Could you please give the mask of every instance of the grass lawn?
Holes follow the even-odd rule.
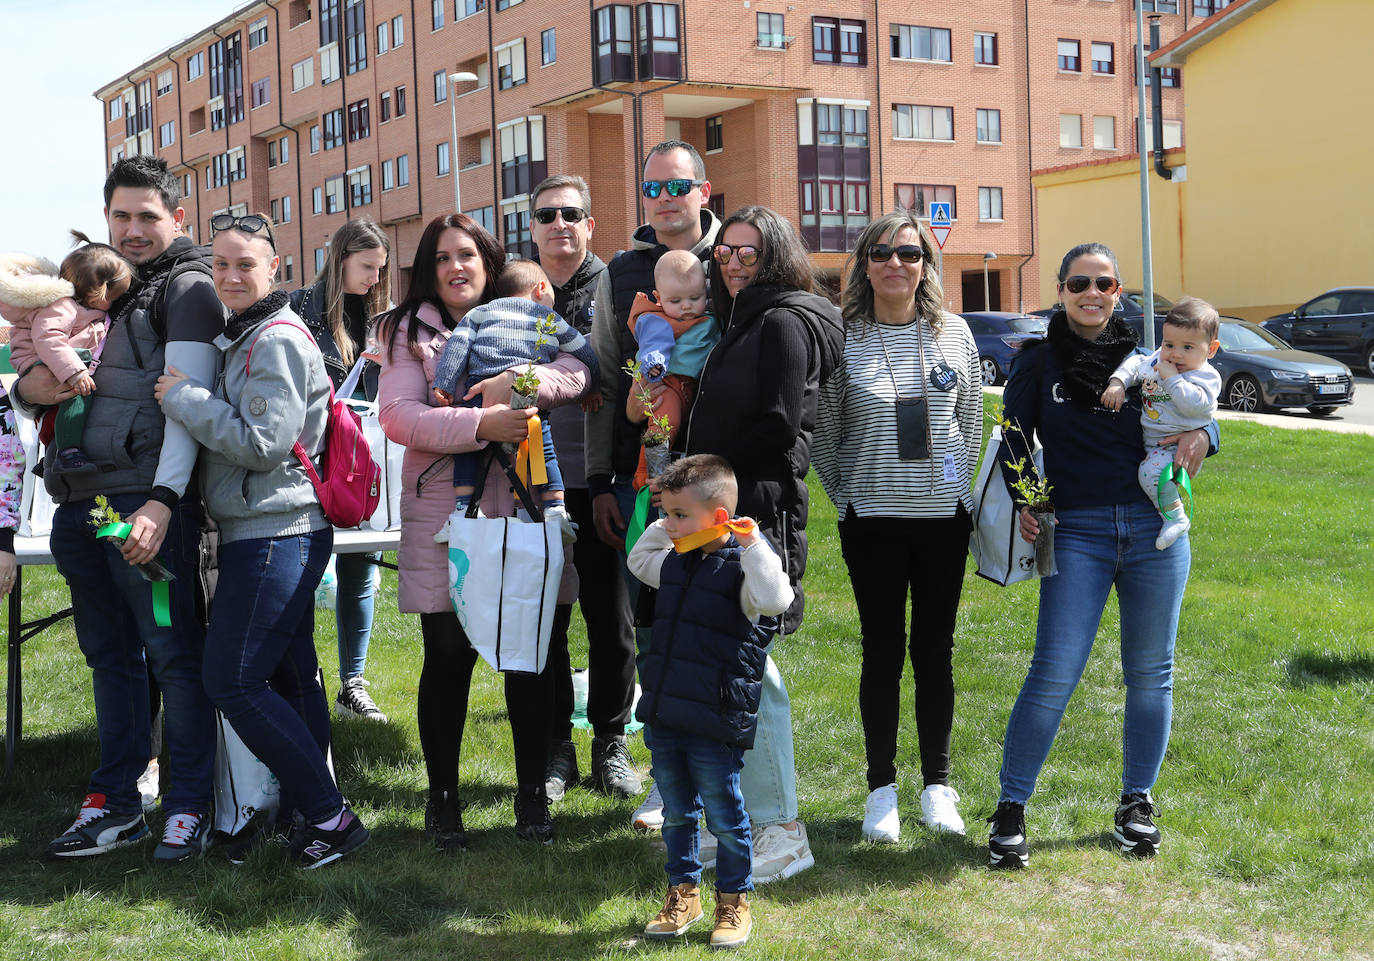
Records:
[[[834,511],[814,486],[806,626],[775,652],[792,697],[801,808],[818,866],[756,893],[754,938],[739,956],[760,958],[1145,959],[1374,958],[1374,639],[1373,438],[1227,423],[1223,449],[1199,478],[1193,571],[1179,631],[1173,737],[1156,793],[1165,846],[1153,861],[1126,860],[1110,844],[1111,816],[1120,787],[1121,685],[1115,607],[1109,606],[1095,650],[1027,813],[1032,857],[1029,871],[1005,875],[985,869],[986,818],[995,804],[1002,735],[1033,646],[1037,591],[1030,584],[1004,589],[967,575],[958,629],[952,783],[961,794],[968,838],[936,837],[919,824],[919,777],[909,675],[899,748],[903,841],[883,848],[858,842],[866,788],[857,704],[858,642],[851,592],[834,533]],[[665,949],[637,935],[660,902],[665,880],[659,855],[627,825],[633,805],[576,788],[554,809],[558,842],[548,850],[517,841],[512,828],[513,761],[498,677],[478,667],[461,774],[471,851],[448,859],[427,848],[422,836],[424,778],[414,719],[420,648],[417,618],[395,614],[395,574],[387,571],[370,657],[372,692],[393,723],[337,722],[335,747],[343,788],[374,830],[372,845],[340,867],[301,874],[268,850],[236,869],[215,853],[186,869],[157,869],[150,844],[83,863],[44,863],[43,846],[70,823],[96,757],[90,682],[67,621],[24,647],[25,735],[14,777],[0,783],[0,959],[328,959],[657,957]],[[25,606],[34,614],[66,606],[65,588],[50,568],[26,576]],[[332,616],[316,629],[325,671],[337,669]],[[701,927],[672,957],[707,955]],[[589,736],[579,735],[580,762],[588,765]],[[635,738],[635,758],[647,768],[647,753]]]

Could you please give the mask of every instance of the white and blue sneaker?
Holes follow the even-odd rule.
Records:
[[[83,801],[78,817],[65,833],[51,842],[45,852],[48,858],[88,857],[107,853],[117,848],[134,844],[149,836],[149,830],[141,810],[132,814],[112,814],[106,807],[106,795],[92,792]]]

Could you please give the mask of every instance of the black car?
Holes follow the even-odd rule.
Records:
[[[1336,359],[1291,348],[1260,326],[1237,318],[1223,317],[1219,329],[1220,347],[1211,362],[1222,377],[1221,403],[1235,411],[1259,412],[1284,408],[1304,408],[1317,415],[1328,415],[1353,401],[1354,381],[1350,368]]]
[[[1268,318],[1261,326],[1295,348],[1312,351],[1361,365],[1374,375],[1374,287],[1344,287],[1330,290],[1287,313]]]
[[[975,340],[979,355],[982,382],[983,386],[995,386],[1005,382],[1018,352],[1026,342],[1043,339],[1048,322],[1045,318],[1012,312],[967,312],[959,315],[966,321]]]

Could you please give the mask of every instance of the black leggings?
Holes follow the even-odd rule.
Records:
[[[862,635],[862,661],[859,697],[865,741],[869,791],[895,782],[900,682],[909,649],[915,683],[916,719],[924,785],[948,783],[954,692],[951,660],[956,613],[960,597],[971,525],[968,513],[961,507],[954,517],[927,519],[855,516],[851,508],[839,525],[842,552],[851,577]],[[912,600],[910,642],[906,630],[908,591]]]
[[[418,726],[431,795],[447,792],[458,797],[458,767],[473,668],[478,658],[453,612],[420,614],[424,654],[418,692]],[[507,712],[511,722],[518,785],[523,791],[543,791],[547,753],[552,695],[548,668],[540,675],[508,672],[504,674]]]

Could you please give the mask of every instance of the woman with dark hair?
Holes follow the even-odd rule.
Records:
[[[429,785],[425,832],[440,850],[451,851],[466,847],[458,792],[458,765],[472,672],[477,657],[453,610],[449,595],[447,547],[432,540],[452,511],[452,453],[475,451],[489,442],[517,442],[527,437],[527,420],[537,409],[512,410],[508,405],[515,368],[478,384],[484,407],[438,406],[431,388],[440,354],[458,321],[472,308],[494,298],[495,281],[505,262],[505,251],[491,234],[465,214],[449,214],[431,220],[419,240],[405,298],[380,324],[378,340],[384,353],[379,395],[381,424],[388,437],[406,448],[403,468],[402,525],[398,556],[400,611],[419,613],[424,649],[418,696],[418,720]],[[541,675],[505,673],[505,694],[514,743],[518,788],[514,804],[518,834],[548,844],[554,835],[544,786],[552,687],[547,670]],[[589,384],[588,368],[562,353],[556,361],[540,368],[539,408],[578,400]],[[486,517],[511,516],[515,510],[508,483],[488,483],[481,507]]]
[[[797,598],[783,618],[765,618],[762,626],[770,634],[795,632],[804,613],[801,582],[806,560],[807,490],[803,479],[808,471],[819,388],[843,356],[843,328],[838,309],[813,290],[814,278],[804,247],[793,225],[768,207],[748,206],[729,216],[719,232],[710,270],[713,306],[722,333],[700,376],[695,402],[681,433],[684,452],[718,454],[730,462],[739,483],[738,513],[753,518],[782,559]],[[769,657],[763,685],[755,747],[745,755],[742,790],[754,830],[754,881],[764,882],[798,873],[814,863],[803,823],[798,822],[789,699],[777,667]]]
[[[383,230],[367,218],[346,221],[329,240],[325,265],[314,285],[290,293],[290,305],[306,325],[319,346],[336,392],[368,343],[373,318],[390,306],[389,240]],[[381,552],[336,554],[336,620],[338,640],[340,689],[333,706],[337,714],[385,722],[387,716],[379,710],[369,693],[364,675],[374,612],[373,592],[374,574],[381,559]],[[354,398],[375,400],[378,365],[366,361]]]
[[[1003,475],[1015,480],[1014,461],[1026,455],[1037,436],[1044,448],[1045,479],[1054,487],[1056,575],[1041,579],[1035,650],[1026,679],[1010,716],[1004,743],[999,804],[990,820],[989,861],[991,867],[1019,869],[1028,863],[1024,810],[1095,641],[1109,592],[1115,587],[1120,611],[1120,654],[1126,694],[1123,731],[1122,795],[1114,814],[1114,836],[1123,853],[1153,856],[1162,841],[1151,792],[1163,761],[1171,727],[1173,654],[1180,610],[1190,568],[1190,545],[1186,533],[1162,552],[1155,545],[1162,517],[1138,485],[1137,472],[1144,450],[1139,389],[1132,389],[1118,410],[1099,402],[1115,367],[1137,347],[1135,333],[1116,310],[1121,291],[1120,269],[1113,252],[1103,244],[1079,244],[1065,254],[1058,273],[1059,308],[1051,317],[1045,341],[1031,346],[1015,366],[1004,397],[1009,453]],[[1193,474],[1216,439],[1216,424],[1163,440],[1178,445],[1175,463]],[[1024,540],[1035,540],[1037,521],[1023,508],[1019,525]]]
[[[954,804],[960,796],[948,785],[954,700],[952,657],[955,624],[971,527],[970,485],[981,445],[982,397],[977,348],[964,320],[944,310],[938,251],[929,231],[912,211],[903,209],[875,218],[860,235],[849,262],[842,306],[847,338],[843,363],[822,390],[815,460],[818,475],[838,511],[842,552],[850,575],[861,627],[860,712],[865,733],[868,796],[862,830],[865,839],[892,843],[900,839],[896,760],[901,676],[909,647],[916,690],[916,715],[923,783],[920,799],[925,824],[936,830],[964,833],[964,825]],[[909,594],[913,603],[909,645],[906,626]]]

